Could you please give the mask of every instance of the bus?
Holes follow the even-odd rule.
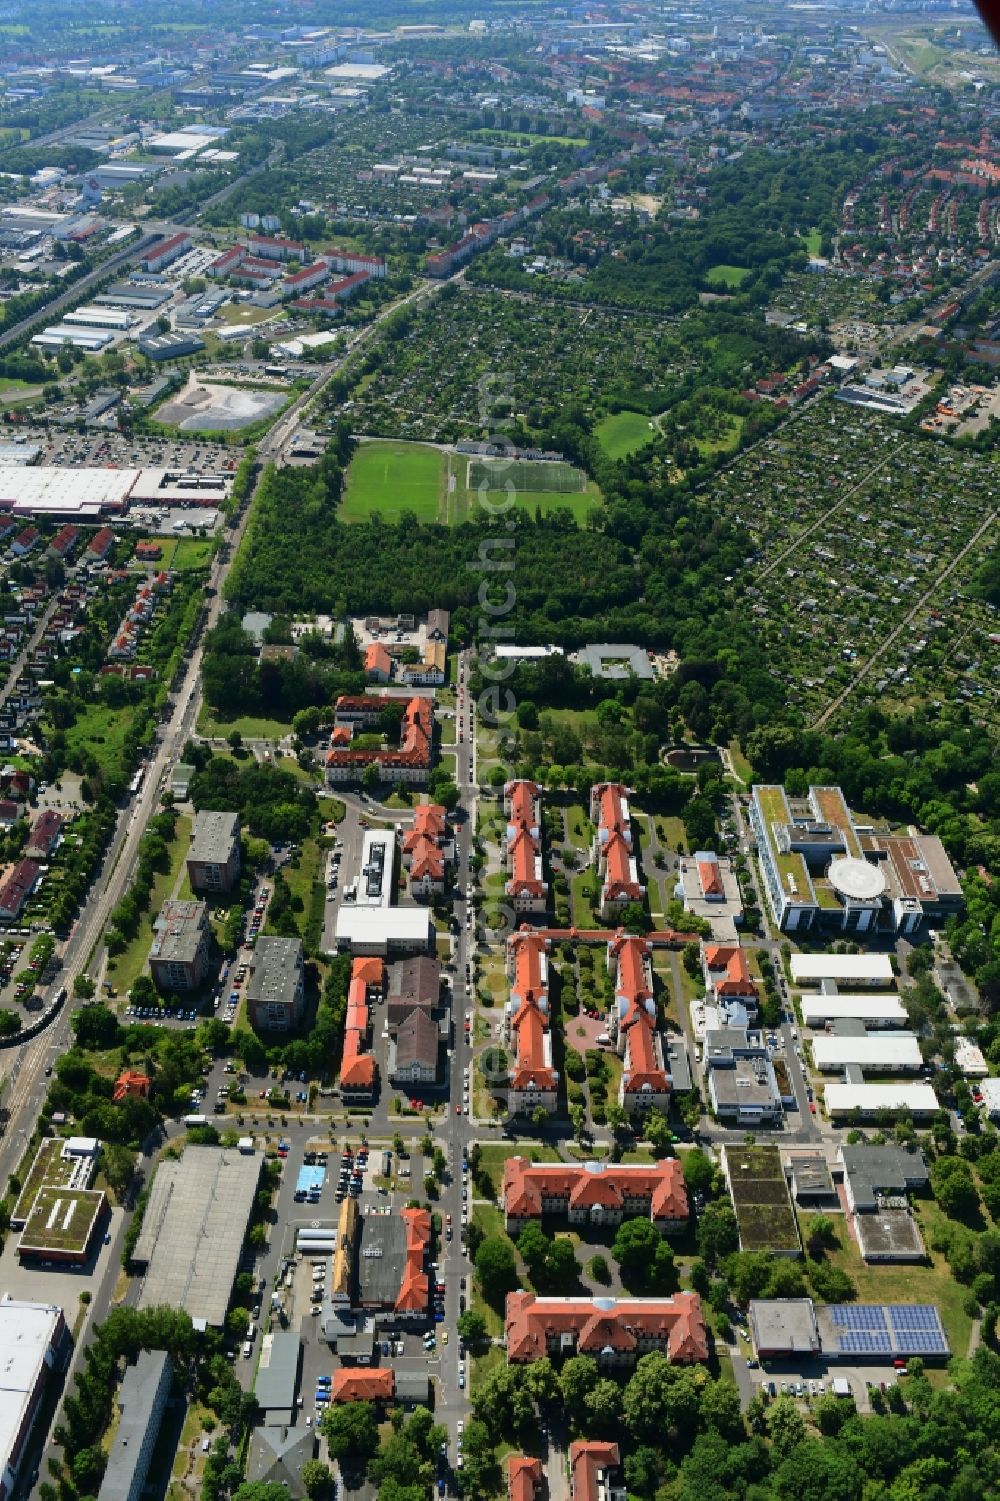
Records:
[[[135,773],[130,781],[129,788],[131,794],[136,794],[141,790],[145,775],[145,767],[141,766]]]

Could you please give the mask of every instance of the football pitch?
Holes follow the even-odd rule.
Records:
[[[362,523],[376,513],[391,524],[409,512],[422,522],[439,522],[450,525],[502,514],[510,504],[534,514],[569,508],[578,524],[584,525],[592,508],[602,502],[599,488],[573,465],[560,461],[495,461],[476,459],[419,443],[382,439],[360,442],[348,467],[340,515],[346,523]]]
[[[404,512],[412,512],[419,520],[431,522],[444,519],[447,457],[441,450],[423,444],[377,440],[360,444],[349,464],[341,510],[342,520],[349,522],[363,521],[376,511],[387,521],[398,521]]]

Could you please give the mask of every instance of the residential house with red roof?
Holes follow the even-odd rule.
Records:
[[[371,1036],[371,1022],[369,1006],[385,993],[385,969],[381,958],[366,957],[354,959],[349,987],[340,1080],[342,1098],[349,1103],[369,1103],[374,1097],[378,1075],[377,1061],[370,1050]]]
[[[279,288],[279,294],[284,298],[299,296],[317,286],[329,278],[331,274],[330,267],[323,261],[318,261],[283,278]]]
[[[610,1031],[624,1065],[619,1091],[619,1103],[632,1115],[654,1108],[666,1111],[670,1104],[671,1078],[664,1059],[662,1039],[657,1029],[651,958],[653,948],[647,939],[620,932],[608,943],[607,963],[615,983],[615,996],[609,1019]]]
[[[569,1454],[570,1466],[570,1501],[608,1501],[611,1489],[611,1472],[617,1469],[620,1463],[619,1446],[613,1442],[576,1440],[570,1446]]]
[[[604,1370],[630,1369],[639,1357],[654,1350],[663,1352],[675,1363],[707,1362],[709,1355],[707,1335],[698,1294],[680,1291],[669,1298],[642,1299],[603,1297],[541,1298],[527,1291],[510,1292],[506,1302],[505,1337],[508,1363],[524,1363],[554,1355],[590,1354]]]
[[[148,1098],[151,1082],[150,1076],[137,1070],[125,1069],[116,1080],[113,1092],[113,1102],[120,1102],[127,1098]]]
[[[307,252],[304,244],[287,239],[255,235],[251,235],[248,242],[251,255],[268,260],[286,261],[293,259],[304,260]]]
[[[23,557],[30,553],[40,540],[40,531],[31,525],[23,529],[13,540],[10,545],[11,552],[17,557]]]
[[[114,544],[115,534],[110,527],[101,527],[94,535],[88,544],[86,552],[98,560],[104,560]]]
[[[451,845],[447,822],[447,811],[442,805],[427,804],[416,807],[413,828],[406,831],[402,839],[402,864],[409,874],[411,895],[427,901],[444,894],[446,882],[446,865]]]
[[[399,1216],[405,1229],[405,1254],[398,1292],[394,1304],[394,1310],[400,1316],[419,1319],[426,1318],[429,1304],[430,1288],[429,1276],[425,1269],[425,1261],[430,1249],[432,1238],[432,1220],[428,1210],[410,1206],[401,1210]]]
[[[541,1460],[521,1455],[509,1455],[507,1465],[507,1487],[508,1501],[535,1501],[536,1494],[542,1488],[543,1474]]]
[[[603,920],[614,920],[627,904],[643,901],[643,887],[639,880],[629,813],[628,789],[617,783],[602,783],[594,786],[591,793],[590,816],[596,827],[594,851],[601,883],[599,911]]]
[[[377,641],[372,641],[366,648],[365,653],[364,666],[366,678],[370,681],[381,683],[387,683],[392,680],[393,660],[385,645]]]
[[[677,1158],[651,1164],[581,1163],[537,1163],[517,1155],[508,1158],[504,1165],[503,1194],[507,1231],[516,1235],[526,1224],[553,1217],[578,1225],[617,1225],[627,1218],[648,1217],[662,1234],[674,1233],[687,1226],[689,1210],[681,1163]]]
[[[548,887],[543,877],[540,819],[541,788],[532,781],[518,780],[506,784],[504,794],[507,823],[505,842],[505,860],[509,878],[504,888],[516,912],[544,913],[548,903]]]
[[[552,1039],[549,1020],[547,939],[526,929],[512,935],[507,944],[507,971],[512,983],[506,1014],[506,1032],[515,1054],[506,1081],[507,1108],[511,1114],[529,1113],[539,1107],[551,1112],[556,1106],[559,1075],[553,1066]]]
[[[57,812],[48,808],[39,814],[31,830],[24,852],[28,858],[43,861],[48,859],[59,841],[63,824],[63,817]]]
[[[331,1389],[333,1402],[354,1402],[358,1401],[391,1402],[395,1392],[395,1374],[392,1367],[367,1368],[342,1366],[334,1370]]]
[[[48,552],[64,561],[69,556],[76,544],[80,534],[79,527],[68,522],[59,531],[49,544]]]
[[[25,903],[37,886],[41,873],[40,865],[32,859],[21,859],[7,873],[0,887],[0,920],[13,921],[19,917]]]

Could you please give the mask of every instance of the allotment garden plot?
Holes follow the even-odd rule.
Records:
[[[742,581],[755,623],[769,650],[772,669],[808,723],[845,703],[845,712],[870,699],[891,706],[909,706],[938,696],[966,700],[984,720],[997,719],[1000,646],[989,638],[1000,630],[996,610],[972,597],[971,582],[994,538],[1000,472],[993,456],[965,453],[931,436],[903,431],[895,419],[860,413],[825,399],[740,459],[712,485],[716,502],[748,527],[757,547],[748,573]]]
[[[413,315],[407,336],[386,346],[384,360],[352,403],[351,424],[355,432],[451,443],[505,433],[515,418],[534,431],[544,431],[561,419],[570,400],[595,410],[614,397],[623,405],[649,404],[654,411],[666,407],[686,375],[697,368],[697,357],[672,338],[665,320],[590,308],[566,307],[487,291],[469,290],[436,298]]]

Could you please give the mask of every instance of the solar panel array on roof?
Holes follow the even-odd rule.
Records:
[[[946,1355],[949,1349],[937,1308],[932,1305],[846,1305],[828,1305],[825,1311],[836,1334],[838,1353],[843,1354],[901,1355],[934,1354]]]
[[[949,1349],[937,1308],[925,1305],[893,1305],[887,1310],[895,1336],[897,1348],[904,1354],[929,1353],[947,1354]]]

